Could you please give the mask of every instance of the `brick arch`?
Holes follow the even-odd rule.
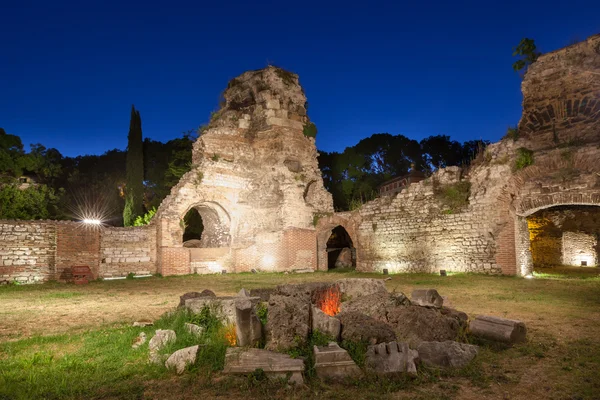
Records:
[[[201,216],[204,228],[202,235],[202,247],[206,248],[229,247],[231,240],[231,219],[229,214],[218,202],[206,201],[194,204],[187,208],[180,217],[181,221],[190,210],[195,209]],[[184,227],[180,227],[181,238],[183,236]]]
[[[328,269],[327,242],[334,228],[340,226],[344,228],[349,235],[355,249],[358,249],[358,244],[355,223],[351,220],[350,215],[336,214],[335,214],[319,218],[316,226],[317,248],[317,268],[321,271],[327,271]],[[357,250],[356,255],[356,261],[358,266],[359,254]]]
[[[525,276],[530,274],[533,268],[527,223],[527,216],[546,208],[563,205],[595,205],[600,206],[600,187],[596,181],[600,176],[600,165],[595,154],[582,151],[575,152],[570,158],[564,157],[559,149],[553,153],[547,154],[533,165],[515,173],[511,177],[498,198],[497,217],[499,229],[496,235],[497,250],[496,255],[496,262],[502,269],[503,273]],[[564,170],[572,171],[573,178],[562,182],[558,182],[550,189],[544,187],[543,182],[551,182],[554,176]]]

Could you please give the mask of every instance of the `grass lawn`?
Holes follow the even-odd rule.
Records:
[[[211,289],[219,295],[233,295],[242,288],[271,287],[281,283],[334,280],[346,277],[383,277],[378,275],[352,273],[272,274],[238,274],[157,278],[96,282],[81,286],[52,283],[32,286],[0,286],[0,399],[122,399],[298,398],[365,399],[374,398],[425,399],[480,398],[509,399],[600,399],[600,269],[548,269],[530,280],[514,277],[456,274],[446,277],[418,274],[393,275],[386,283],[389,289],[409,294],[415,288],[434,287],[447,298],[451,306],[471,315],[485,314],[522,320],[528,326],[528,342],[511,348],[470,339],[481,346],[479,355],[474,363],[465,369],[443,372],[421,368],[418,377],[392,380],[369,377],[343,383],[324,383],[311,378],[304,388],[291,388],[281,384],[265,382],[256,377],[245,379],[225,377],[218,371],[222,364],[221,353],[204,354],[203,360],[181,376],[147,363],[147,346],[134,350],[130,345],[142,330],[151,338],[155,329],[172,327],[183,322],[177,315],[159,318],[164,312],[175,309],[183,292]],[[133,328],[130,323],[142,319],[156,320],[155,327]]]

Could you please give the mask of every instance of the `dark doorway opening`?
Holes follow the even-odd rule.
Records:
[[[191,208],[184,217],[183,219],[185,227],[183,235],[183,242],[194,241],[200,241],[202,238],[202,234],[204,230],[203,220],[199,212],[195,208]],[[198,246],[192,246],[195,247],[200,247]]]
[[[328,268],[329,270],[334,269],[356,269],[356,251],[353,245],[353,243],[346,229],[341,226],[338,226],[333,229],[327,242]]]

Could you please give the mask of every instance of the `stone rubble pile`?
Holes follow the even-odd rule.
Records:
[[[231,374],[251,374],[260,368],[268,378],[288,377],[292,383],[302,383],[308,359],[292,358],[287,353],[307,345],[317,334],[332,340],[325,346],[312,345],[312,356],[317,377],[329,379],[341,379],[347,377],[360,377],[365,372],[383,375],[403,373],[416,374],[420,365],[439,368],[461,368],[467,366],[477,355],[479,347],[457,341],[468,329],[473,336],[488,340],[516,343],[526,340],[526,328],[522,322],[487,316],[478,316],[470,322],[466,314],[443,306],[444,300],[435,289],[421,289],[413,291],[411,300],[401,293],[388,293],[383,280],[369,279],[343,279],[339,281],[281,285],[274,289],[242,290],[234,297],[218,297],[209,291],[182,295],[182,302],[190,313],[199,314],[206,306],[227,326],[235,326],[236,346],[227,348],[223,373]],[[159,351],[177,339],[173,330],[158,330],[149,342],[149,362],[161,363],[180,374],[190,365],[196,362],[204,328],[187,322],[184,329],[198,337],[199,343],[168,355],[160,355]],[[363,366],[358,366],[347,351],[337,343],[360,342],[367,344]],[[144,343],[146,335],[140,335],[136,348]],[[258,316],[267,311],[266,325]]]

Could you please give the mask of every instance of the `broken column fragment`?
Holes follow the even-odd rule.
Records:
[[[474,320],[470,322],[469,327],[470,332],[475,336],[490,340],[498,341],[508,343],[514,343],[525,342],[527,330],[524,323],[519,321],[490,316],[477,316]]]

